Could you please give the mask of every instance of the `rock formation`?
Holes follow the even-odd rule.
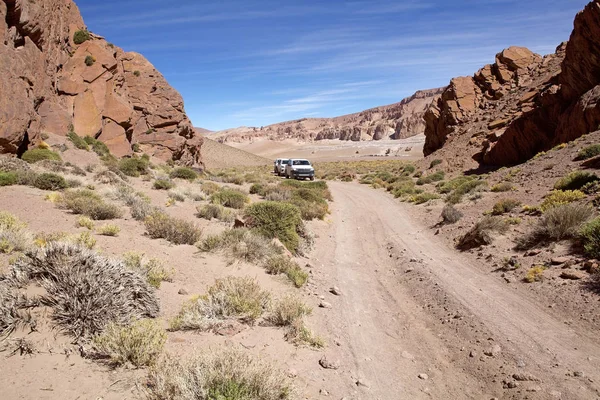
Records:
[[[38,143],[43,135],[66,135],[71,128],[80,136],[93,136],[104,142],[116,156],[126,156],[132,154],[132,146],[136,144],[145,152],[165,160],[172,159],[186,165],[200,164],[200,147],[203,139],[195,133],[185,113],[181,96],[167,83],[162,75],[140,54],[125,52],[96,35],[87,32],[77,6],[70,0],[1,0],[0,5],[0,91],[2,98],[0,105],[0,153],[22,153],[29,145]],[[73,40],[77,32],[84,39]]]
[[[494,64],[485,66],[472,77],[453,79],[436,104],[426,112],[426,141],[424,149],[425,156],[435,152],[450,158],[462,159],[456,164],[470,164],[464,157],[468,153],[479,163],[499,166],[520,163],[540,152],[598,129],[600,116],[600,0],[593,0],[576,16],[573,31],[568,42],[559,45],[555,53],[542,58],[524,48],[512,47],[498,54]]]
[[[242,127],[214,133],[211,137],[222,142],[243,142],[261,139],[281,140],[292,139],[303,141],[335,140],[350,141],[394,139],[403,139],[423,133],[425,126],[423,116],[430,103],[442,92],[443,88],[419,91],[398,103],[366,110],[358,113],[332,118],[308,118],[280,123],[260,128],[252,127]]]

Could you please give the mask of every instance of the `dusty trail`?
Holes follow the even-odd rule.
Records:
[[[598,398],[600,378],[600,344],[594,333],[578,332],[551,314],[551,310],[526,295],[512,290],[465,256],[448,247],[410,214],[410,207],[399,203],[383,192],[359,185],[333,182],[330,186],[334,196],[328,246],[317,249],[316,262],[324,272],[323,285],[338,285],[344,294],[333,299],[334,312],[327,314],[322,323],[332,336],[339,337],[341,358],[346,370],[338,373],[338,383],[330,382],[340,393],[360,399],[447,398],[525,398],[593,399]],[[432,297],[446,299],[466,317],[462,327],[441,324],[439,318],[446,310],[431,309]],[[494,341],[480,346],[500,345],[502,351],[492,357],[469,355],[469,345],[487,340],[479,338],[486,332],[493,334]],[[542,382],[519,382],[517,388],[503,389],[502,379],[515,373],[531,374]],[[423,277],[411,282],[404,277],[413,274]],[[583,372],[583,376],[566,376],[574,371]]]

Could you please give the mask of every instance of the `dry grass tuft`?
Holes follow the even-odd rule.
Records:
[[[118,226],[113,224],[107,224],[97,228],[97,232],[99,235],[115,237],[116,235],[117,237],[121,230],[122,229]]]
[[[144,255],[136,252],[130,252],[123,255],[123,261],[126,267],[139,273],[146,278],[146,281],[152,286],[158,289],[163,281],[172,282],[175,271],[173,268],[168,268],[164,266],[163,262],[155,258],[151,258],[147,260],[144,259]]]
[[[272,308],[270,316],[268,318],[269,322],[276,326],[290,326],[294,321],[303,319],[305,316],[309,316],[312,312],[312,309],[305,304],[301,299],[293,295],[287,295],[286,297],[276,302]]]
[[[452,224],[458,222],[462,217],[464,215],[451,204],[447,204],[443,209],[441,215],[443,223],[448,224]]]
[[[184,244],[192,245],[199,241],[201,237],[201,230],[194,223],[173,217],[161,211],[155,211],[148,215],[144,221],[147,232],[152,239],[163,238],[172,243],[177,245]]]
[[[26,229],[26,224],[22,222],[16,217],[8,212],[0,211],[0,253],[4,253],[9,254],[15,251],[21,252],[26,250],[32,246],[32,236]]]
[[[456,247],[461,250],[466,250],[485,245],[491,244],[493,241],[492,233],[505,233],[508,229],[508,224],[498,217],[486,216],[476,223],[473,228],[460,238]]]
[[[95,226],[95,224],[93,220],[88,217],[84,216],[80,216],[77,220],[76,222],[76,226],[79,227],[87,228],[89,230],[93,230]]]
[[[196,217],[210,220],[214,218],[220,221],[225,222],[231,222],[235,219],[235,215],[233,211],[222,206],[218,204],[205,204],[207,205],[197,207],[197,212]]]
[[[308,273],[302,270],[298,264],[285,255],[276,255],[268,258],[263,266],[269,274],[277,275],[278,274],[285,274],[296,287],[302,287],[308,279]]]
[[[286,400],[294,398],[293,389],[285,374],[273,367],[272,363],[253,358],[247,354],[238,350],[228,349],[220,352],[212,352],[194,356],[186,360],[171,356],[166,357],[149,373],[147,396],[149,400],[190,400],[194,399],[235,400]]]

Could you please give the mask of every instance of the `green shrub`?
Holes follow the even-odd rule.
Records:
[[[282,251],[272,243],[270,240],[255,232],[245,228],[236,228],[227,230],[217,235],[209,235],[197,245],[200,251],[204,252],[208,252],[220,250],[225,250],[227,255],[232,261],[236,260],[240,260],[252,263],[261,261],[278,254]]]
[[[0,187],[3,186],[9,186],[18,184],[18,178],[17,173],[13,172],[0,172]]]
[[[554,207],[545,212],[542,217],[529,233],[517,240],[517,249],[524,250],[531,248],[539,244],[567,239],[575,238],[578,234],[581,227],[593,214],[593,210],[588,205],[574,204],[567,204]]]
[[[572,172],[555,183],[554,189],[559,190],[576,190],[580,189],[587,184],[599,181],[600,179],[599,177],[592,173],[581,171]]]
[[[87,136],[83,138],[84,140],[92,149],[98,156],[103,157],[110,155],[110,151],[106,145],[102,142],[101,141],[91,137],[92,136]]]
[[[177,167],[170,173],[170,177],[172,178],[176,178],[188,180],[192,181],[198,178],[198,175],[193,169],[185,167]]]
[[[456,187],[446,198],[446,203],[451,204],[457,204],[461,202],[463,197],[468,194],[471,194],[480,189],[488,183],[484,180],[472,179],[463,182]]]
[[[105,357],[109,359],[111,364],[117,366],[129,363],[137,367],[150,366],[155,364],[162,352],[167,339],[166,333],[159,322],[151,319],[143,319],[132,322],[130,325],[125,325],[109,324],[103,333],[94,337],[93,342],[97,355],[101,357]]]
[[[89,148],[88,144],[84,139],[77,135],[71,128],[67,134],[68,139],[71,141],[76,148],[84,150],[89,150]]]
[[[430,174],[426,176],[422,176],[417,180],[416,184],[419,185],[429,184],[433,182],[436,182],[441,181],[444,179],[445,175],[444,171],[437,171],[436,173]]]
[[[493,188],[489,189],[493,192],[505,192],[512,191],[514,188],[512,184],[508,182],[501,182],[491,187]]]
[[[215,193],[210,197],[211,203],[220,205],[231,208],[238,209],[242,209],[250,200],[246,194],[234,189],[224,188],[223,189]]]
[[[174,244],[186,244],[193,245],[201,238],[201,230],[193,223],[180,219],[172,217],[160,211],[154,211],[144,220],[145,226],[148,234],[152,239],[163,238]]]
[[[585,194],[578,190],[569,190],[565,191],[559,190],[553,190],[546,196],[544,200],[540,206],[541,211],[545,212],[550,209],[557,206],[571,203],[585,198]]]
[[[528,283],[532,283],[537,281],[541,281],[543,278],[543,273],[546,268],[547,267],[541,266],[535,266],[531,268],[530,268],[527,273],[523,280]]]
[[[214,218],[220,221],[227,222],[231,222],[235,219],[235,214],[231,210],[224,207],[218,204],[205,204],[207,205],[197,207],[197,217],[209,220],[209,221]]]
[[[48,149],[35,148],[25,151],[21,157],[21,159],[29,163],[35,163],[42,160],[49,160],[62,161],[60,155]]]
[[[575,159],[576,160],[586,160],[597,156],[600,155],[600,144],[595,144],[584,148],[580,150]]]
[[[432,193],[426,192],[422,192],[424,193],[417,194],[410,197],[409,201],[414,203],[418,205],[426,203],[431,200],[439,199],[440,197],[439,195]]]
[[[36,177],[33,183],[36,188],[43,190],[48,190],[52,191],[65,189],[69,186],[66,181],[62,176],[52,173],[42,173]]]
[[[263,195],[265,188],[263,184],[259,183],[256,183],[252,184],[249,190],[249,193],[252,194],[256,194]]]
[[[495,215],[501,215],[503,214],[511,211],[517,207],[521,204],[521,202],[514,199],[503,199],[495,203],[492,210],[492,214]]]
[[[581,231],[581,237],[584,247],[584,249],[587,255],[594,258],[600,258],[600,217],[596,218],[584,225]]]
[[[295,206],[299,209],[301,214],[301,218],[306,221],[310,221],[314,219],[318,219],[323,220],[329,211],[328,204],[325,202],[312,202],[298,198],[293,198],[288,202]]]
[[[159,178],[155,180],[153,184],[153,188],[157,190],[169,190],[175,187],[175,183],[171,180],[166,178]]]
[[[300,242],[300,238],[298,232],[302,225],[301,214],[299,209],[295,206],[291,204],[265,201],[267,202],[254,203],[246,209],[246,215],[250,226],[256,229],[262,234],[269,238],[277,238],[293,253],[297,253]]]
[[[155,400],[171,399],[176,400],[192,399],[223,400],[289,400],[294,398],[292,387],[285,374],[273,367],[272,363],[255,359],[246,353],[236,349],[228,349],[224,351],[197,355],[187,360],[182,360],[180,356],[166,357],[152,370],[148,379],[148,400]]]
[[[5,211],[0,211],[0,253],[10,254],[14,251],[23,251],[27,249],[31,246],[32,239],[30,234],[26,231],[26,224],[22,222],[15,216]]]
[[[130,158],[124,158],[119,161],[118,168],[121,172],[127,176],[136,177],[143,175],[148,173],[149,162],[147,158],[143,157],[139,158],[135,155]]]
[[[477,247],[490,244],[493,242],[493,238],[491,234],[495,232],[498,233],[504,233],[508,228],[507,223],[498,217],[486,216],[476,223],[471,230],[464,234],[459,240],[456,247],[461,250],[466,250]]]
[[[89,55],[88,54],[85,58],[84,62],[87,67],[92,66],[95,62],[95,58],[93,56]]]
[[[268,273],[274,275],[285,274],[296,287],[302,287],[308,279],[308,274],[304,271],[301,268],[298,264],[285,255],[277,255],[268,258],[263,266]]]
[[[194,298],[185,304],[176,318],[171,321],[170,328],[174,330],[209,330],[219,326],[224,319],[235,318],[246,323],[253,324],[264,312],[270,301],[270,294],[262,290],[260,286],[254,279],[247,277],[230,277],[216,280],[214,285],[209,288],[206,295]]]
[[[220,186],[213,182],[203,182],[201,186],[201,190],[209,196],[221,190]]]
[[[306,316],[311,315],[312,309],[305,304],[301,299],[293,295],[288,295],[276,302],[271,310],[271,314],[268,318],[269,322],[276,326],[289,326],[297,320],[301,320]]]
[[[79,214],[87,216],[94,220],[108,220],[122,217],[123,213],[119,207],[113,204],[105,203],[101,197],[93,191],[86,189],[79,189],[81,190],[66,191],[59,202],[59,207],[71,210],[75,214]]]
[[[138,77],[141,76],[141,72],[138,70],[136,70],[133,72],[134,76]]]
[[[97,229],[97,233],[100,235],[107,236],[111,236],[113,237],[118,235],[120,231],[121,230],[119,226],[112,224],[108,224],[106,225],[101,226]]]
[[[440,159],[433,159],[430,164],[429,169],[433,169],[435,166],[440,165],[443,161]]]
[[[90,40],[91,38],[89,31],[85,30],[77,30],[74,34],[73,38],[73,42],[78,45],[83,43],[86,41]]]
[[[410,164],[404,166],[402,171],[404,175],[409,175],[415,172],[416,171],[416,167],[414,165]]]
[[[169,282],[173,282],[174,270],[172,269],[166,268],[162,262],[155,258],[151,258],[145,262],[144,255],[136,252],[128,252],[123,255],[123,261],[126,267],[141,274],[150,285],[158,289],[163,281]]]
[[[76,222],[76,226],[79,227],[84,227],[88,229],[89,230],[93,230],[95,225],[93,220],[88,217],[84,216],[80,216],[77,220]]]

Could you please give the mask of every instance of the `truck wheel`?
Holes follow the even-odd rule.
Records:
[[[313,180],[315,179],[313,175],[311,178],[310,176],[310,180],[313,181],[315,181]]]

